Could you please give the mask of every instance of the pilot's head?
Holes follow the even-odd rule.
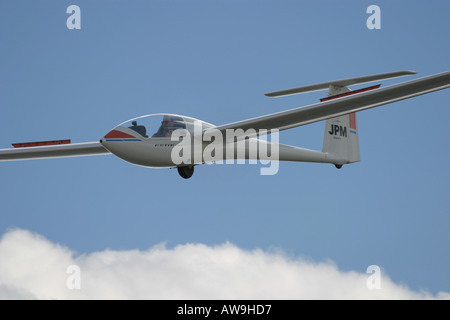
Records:
[[[169,116],[165,115],[162,121],[163,128],[164,127],[171,127],[173,124],[173,118]]]

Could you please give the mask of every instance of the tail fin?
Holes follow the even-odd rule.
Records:
[[[339,168],[346,163],[352,163],[360,161],[360,155],[358,133],[356,118],[356,112],[327,120],[326,121],[323,146],[322,151],[330,154],[331,157],[337,159],[335,165]]]

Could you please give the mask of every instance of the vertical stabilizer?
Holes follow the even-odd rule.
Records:
[[[326,121],[323,146],[322,151],[328,153],[341,160],[341,163],[336,163],[338,166],[346,163],[351,163],[360,161],[360,157],[358,133],[356,118],[356,113],[350,114],[330,119]]]
[[[356,113],[353,113],[326,120],[322,152],[328,153],[334,157],[342,161],[339,163],[335,163],[339,169],[342,164],[356,162],[360,161],[360,157],[358,133],[356,118]],[[342,86],[330,85],[329,90],[329,95],[328,99],[338,98],[344,95],[355,94],[362,90],[352,91],[348,87]],[[371,89],[376,87],[370,87],[372,88],[361,89],[364,90]],[[380,86],[376,86],[377,89]]]

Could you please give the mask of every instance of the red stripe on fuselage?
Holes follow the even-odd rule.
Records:
[[[113,130],[109,132],[104,138],[108,139],[117,138],[136,138],[136,137],[118,130]]]

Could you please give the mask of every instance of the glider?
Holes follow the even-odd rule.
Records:
[[[7,161],[46,158],[83,156],[113,154],[124,160],[134,164],[148,167],[177,168],[180,175],[186,179],[192,176],[196,165],[213,162],[241,159],[331,163],[340,169],[343,165],[360,161],[360,157],[356,113],[368,109],[448,88],[450,87],[450,71],[445,72],[381,88],[377,85],[352,91],[348,87],[353,85],[416,74],[412,71],[399,71],[388,73],[338,80],[267,93],[267,97],[277,97],[328,89],[328,96],[322,99],[319,103],[218,126],[190,117],[172,114],[152,114],[132,119],[119,124],[97,142],[73,143],[69,140],[61,140],[17,143],[13,144],[14,148],[0,149],[0,161]],[[322,151],[318,151],[271,142],[261,138],[266,135],[320,121],[326,120]],[[269,155],[276,154],[276,159]],[[270,152],[262,153],[263,149]]]

